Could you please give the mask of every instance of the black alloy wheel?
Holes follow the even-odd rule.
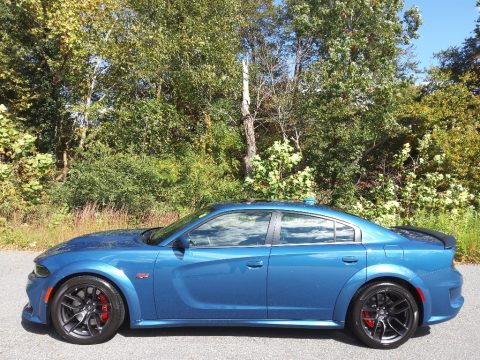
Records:
[[[368,346],[376,348],[395,348],[407,341],[414,333],[418,325],[419,317],[418,305],[410,292],[406,289],[398,284],[386,282],[372,283],[361,289],[355,299],[350,313],[349,326],[357,337]]]
[[[101,278],[90,276],[80,276],[67,280],[56,292],[52,301],[51,314],[52,322],[56,332],[66,340],[73,343],[80,344],[90,344],[99,343],[108,340],[115,334],[119,327],[123,322],[125,316],[125,312],[122,298],[114,286]]]

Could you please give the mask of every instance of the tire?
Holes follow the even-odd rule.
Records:
[[[375,282],[367,285],[360,289],[352,301],[347,322],[348,327],[359,340],[369,347],[380,349],[390,349],[398,347],[407,341],[415,332],[417,328],[419,320],[419,310],[415,299],[409,290],[400,285],[390,282]]]
[[[83,345],[102,343],[113,337],[124,320],[125,316],[125,309],[122,297],[114,286],[106,280],[98,277],[87,275],[82,275],[68,280],[59,287],[53,298],[51,306],[51,319],[55,330],[62,338],[71,343]]]

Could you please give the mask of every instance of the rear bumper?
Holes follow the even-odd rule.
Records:
[[[455,317],[459,312],[464,303],[464,298],[461,293],[463,282],[463,277],[456,269],[450,268],[430,274],[424,278],[425,283],[429,285],[429,293],[431,301],[431,306],[428,318],[424,319],[423,325],[431,325],[447,321]]]

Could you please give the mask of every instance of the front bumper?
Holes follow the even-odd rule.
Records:
[[[22,314],[22,318],[28,321],[41,324],[47,324],[48,322],[47,309],[48,311],[47,305],[44,300],[48,287],[48,278],[40,278],[36,277],[32,274],[28,275],[28,280],[26,290],[29,301],[23,309]]]
[[[33,313],[33,309],[29,302],[24,307],[22,313],[22,318],[30,322],[41,324],[45,324],[45,322],[40,319],[39,316],[38,316]]]

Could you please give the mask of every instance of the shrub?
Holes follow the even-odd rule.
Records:
[[[171,189],[169,198],[170,202],[176,211],[182,212],[200,208],[212,203],[243,198],[244,196],[241,182],[231,173],[229,164],[215,161],[213,157],[204,152],[196,153],[189,150],[181,160],[181,166],[178,179],[174,187]]]
[[[137,155],[129,153],[113,154],[109,149],[98,146],[86,153],[86,157],[72,167],[65,182],[52,192],[53,197],[59,202],[65,201],[72,209],[82,208],[88,204],[95,204],[101,208],[110,207],[118,209],[124,209],[133,215],[147,215],[151,212],[162,212],[172,210],[182,212],[190,211],[214,202],[241,197],[242,190],[241,183],[230,173],[227,165],[218,164],[208,153],[202,152],[187,151],[177,158],[171,157],[158,158],[146,155]]]
[[[165,201],[170,187],[174,184],[178,177],[179,167],[173,159],[159,159],[145,155],[137,155],[128,153],[122,154],[114,154],[105,149],[98,150],[86,155],[85,159],[74,164],[66,180],[53,194],[57,200],[64,201],[72,208],[81,208],[90,203],[94,203],[101,207],[113,207],[117,209],[124,208],[132,214],[138,214],[147,213],[158,208]]]
[[[395,158],[395,165],[398,171],[391,176],[383,174],[379,175],[370,191],[365,196],[361,196],[358,202],[354,206],[352,210],[360,216],[365,217],[384,225],[388,226],[403,222],[411,222],[420,213],[424,212],[449,213],[453,215],[459,215],[473,210],[473,203],[475,196],[465,187],[451,175],[435,171],[422,172],[422,168],[433,169],[444,161],[444,154],[436,154],[430,159],[425,155],[425,151],[428,147],[431,137],[425,136],[416,150],[417,155],[415,158],[409,144],[405,144],[403,150]]]
[[[287,141],[282,142],[276,141],[271,147],[266,150],[264,159],[257,155],[252,162],[253,171],[253,175],[246,178],[245,183],[247,189],[254,197],[258,197],[264,199],[294,199],[299,200],[308,197],[314,196],[314,185],[313,170],[306,166],[303,170],[296,171],[296,167],[302,161],[302,155],[294,151],[293,147],[289,145]]]

